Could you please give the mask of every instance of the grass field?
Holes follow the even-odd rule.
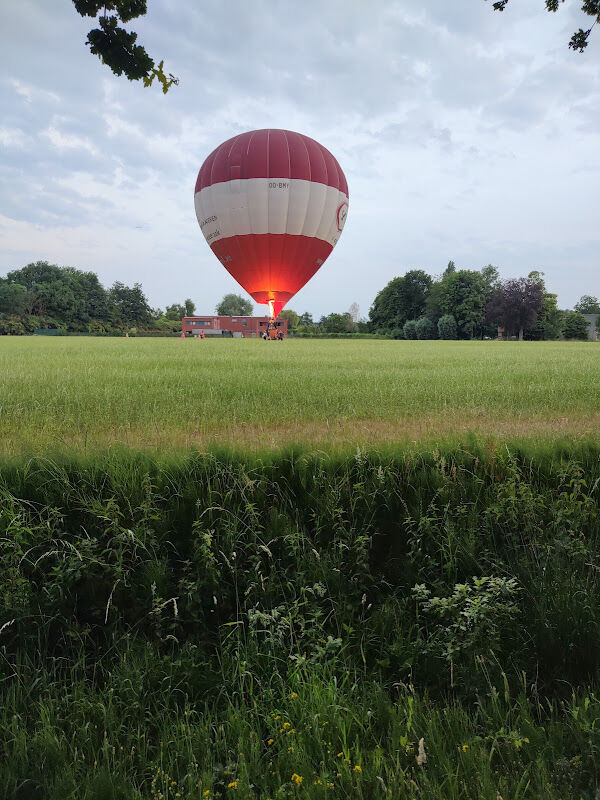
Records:
[[[599,800],[600,789],[600,348],[594,344],[462,342],[185,340],[0,337],[0,800]]]
[[[89,452],[117,443],[136,448],[174,449],[217,444],[264,449],[290,444],[333,447],[446,439],[472,432],[486,436],[519,438],[596,437],[600,428],[600,347],[590,343],[404,342],[398,341],[289,340],[283,343],[243,340],[200,341],[167,339],[0,338],[0,453],[70,449]]]

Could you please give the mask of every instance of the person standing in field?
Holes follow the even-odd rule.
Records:
[[[205,334],[204,330],[201,330],[200,335],[200,337],[203,341],[205,338]]]

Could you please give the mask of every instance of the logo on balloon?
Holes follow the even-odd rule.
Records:
[[[348,203],[345,201],[340,204],[337,210],[337,227],[338,231],[342,231],[346,220],[348,209]]]

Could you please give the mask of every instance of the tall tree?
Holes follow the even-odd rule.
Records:
[[[456,266],[454,261],[450,260],[447,265],[446,269],[444,270],[443,277],[452,274],[456,272]]]
[[[564,318],[563,313],[558,309],[557,300],[557,295],[549,292],[546,289],[544,278],[544,273],[538,270],[532,270],[528,276],[529,280],[533,281],[539,284],[542,290],[542,302],[538,311],[536,324],[524,332],[524,338],[537,341],[557,339],[561,337]]]
[[[594,26],[600,19],[600,0],[583,0],[583,4],[580,9],[586,14],[595,20],[587,30],[581,28],[573,34],[569,43],[569,48],[582,53],[584,49],[588,46],[588,40]],[[556,12],[559,8],[560,3],[564,3],[564,0],[545,0],[545,5],[548,12]],[[494,10],[503,11],[509,3],[509,0],[496,0],[492,3]]]
[[[458,337],[462,339],[470,339],[482,335],[485,322],[485,312],[487,292],[486,280],[480,272],[468,270],[459,270],[444,277],[435,288],[437,306],[435,320],[444,315],[452,315],[456,321]]]
[[[523,340],[524,331],[535,326],[539,309],[542,305],[543,297],[543,288],[537,280],[521,278],[517,280],[508,280],[498,286],[488,303],[487,314],[489,321],[503,327],[510,333],[514,334],[518,333],[519,340]]]
[[[181,304],[176,303],[166,307],[165,313],[165,317],[170,320],[181,320],[185,316],[187,316],[185,306]]]
[[[588,295],[583,295],[575,305],[574,310],[582,314],[600,314],[600,301],[596,297]]]
[[[389,282],[377,295],[369,313],[370,322],[373,329],[389,329],[400,328],[409,320],[415,320],[424,314],[433,279],[422,270],[411,270],[402,277],[398,277]]]
[[[589,331],[589,324],[585,317],[580,312],[574,311],[568,313],[565,318],[563,329],[563,334],[565,339],[572,340],[574,339],[587,340]]]
[[[117,76],[124,75],[130,80],[143,80],[144,86],[150,86],[155,79],[161,84],[163,93],[167,93],[170,87],[178,84],[178,79],[171,74],[165,75],[162,61],[157,65],[142,46],[136,43],[137,34],[126,30],[118,23],[126,23],[147,13],[147,0],[73,0],[74,7],[82,17],[98,18],[99,27],[91,30],[86,43],[90,48],[91,53],[98,56],[101,62],[107,65]]]
[[[356,323],[353,321],[349,312],[346,312],[342,314],[336,313],[332,313],[327,316],[324,316],[320,319],[319,324],[320,328],[325,332],[330,333],[344,333],[353,332],[356,328]]]
[[[216,306],[216,313],[221,316],[253,316],[253,306],[251,302],[242,296],[231,293],[224,296],[220,303]]]
[[[152,311],[144,294],[140,283],[135,283],[133,287],[129,287],[120,282],[115,282],[111,288],[109,294],[110,300],[114,310],[115,317],[115,321],[119,324],[125,327],[135,327],[148,325],[152,317]]]
[[[192,298],[187,298],[184,302],[185,316],[194,316],[196,308],[195,303],[190,299]]]
[[[299,317],[299,325],[304,326],[312,326],[315,324],[312,315],[308,312],[303,312]]]
[[[0,313],[4,313],[18,316],[26,313],[27,307],[27,288],[19,283],[10,283],[6,280],[0,279]]]
[[[297,313],[291,309],[284,309],[279,316],[280,319],[287,319],[288,323],[288,331],[294,329],[298,326],[300,317]]]

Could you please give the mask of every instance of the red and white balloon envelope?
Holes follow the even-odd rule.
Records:
[[[327,149],[311,138],[298,133],[276,129],[266,129],[243,133],[224,142],[207,157],[199,172],[195,188],[195,210],[202,232],[214,253],[229,272],[257,303],[269,305],[271,315],[276,317],[285,305],[310,279],[327,259],[341,235],[347,215],[349,198],[346,178],[336,159]]]

